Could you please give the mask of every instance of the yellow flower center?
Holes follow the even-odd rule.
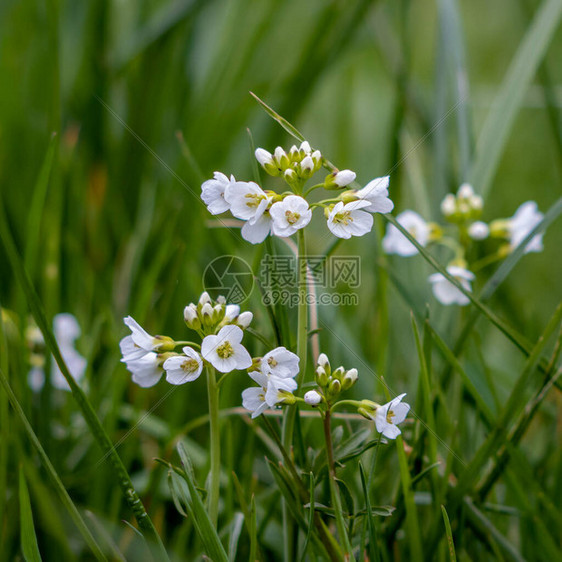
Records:
[[[264,196],[259,194],[248,193],[244,196],[247,200],[246,205],[251,208],[255,208],[259,206],[260,202],[264,199]]]
[[[395,417],[395,413],[391,410],[390,409],[387,411],[386,420],[388,424],[392,424],[392,418]]]
[[[268,364],[272,367],[274,367],[279,363],[272,357],[271,356],[268,360]]]
[[[285,213],[286,219],[288,223],[292,225],[296,223],[299,219],[301,215],[299,213],[288,210]]]
[[[336,223],[343,223],[341,224],[347,225],[351,222],[353,222],[350,211],[341,211],[343,212],[337,213],[334,217],[333,222]]]
[[[217,355],[222,359],[226,359],[230,357],[234,354],[234,350],[230,342],[226,341],[217,347]]]
[[[196,359],[191,358],[187,358],[181,365],[182,370],[186,372],[187,373],[191,373],[197,371],[199,365]]]

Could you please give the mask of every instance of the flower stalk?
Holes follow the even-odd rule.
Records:
[[[345,559],[354,562],[353,550],[348,536],[340,498],[336,475],[331,430],[331,414],[328,409],[323,416],[323,425],[327,456],[329,477],[329,482],[332,504],[334,511],[339,538],[344,552]]]
[[[215,369],[208,365],[206,370],[209,412],[210,428],[210,471],[207,483],[208,492],[207,503],[207,507],[210,519],[215,527],[217,527],[220,485],[220,443],[219,410],[219,392],[216,378]]]

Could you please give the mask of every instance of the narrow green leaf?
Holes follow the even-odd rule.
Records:
[[[407,534],[410,546],[409,556],[409,560],[422,562],[422,549],[420,533],[420,528],[410,474],[402,435],[398,435],[396,439],[396,448],[398,455],[402,487],[406,509]]]
[[[367,522],[369,533],[369,551],[370,557],[374,562],[378,562],[380,559],[376,534],[375,520],[374,519],[370,499],[369,490],[367,486],[366,477],[362,463],[359,460],[359,468],[361,481],[365,503]]]
[[[254,562],[257,560],[258,544],[257,522],[255,498],[252,494],[250,505],[250,514],[251,512],[249,533],[250,537],[250,553],[249,562]]]
[[[40,239],[40,232],[49,182],[52,166],[58,143],[57,133],[53,133],[50,140],[42,166],[35,184],[27,221],[26,236],[25,261],[26,269],[33,275],[37,262],[37,258]]]
[[[36,536],[31,505],[23,468],[20,466],[19,477],[19,491],[21,542],[22,553],[26,562],[39,562],[42,560],[39,549]]]
[[[244,515],[239,512],[235,514],[234,519],[232,523],[232,528],[230,536],[228,558],[230,562],[234,562],[235,560],[242,528],[244,524]]]
[[[562,14],[562,0],[544,0],[537,12],[514,57],[487,117],[477,142],[475,158],[468,179],[482,195],[486,196],[489,191],[492,180],[516,116],[522,104],[529,85],[534,77],[560,21]]]
[[[195,526],[208,554],[214,562],[225,562],[229,560],[225,550],[206,510],[197,488],[193,473],[193,467],[189,456],[182,443],[178,443],[177,448],[180,458],[185,469],[185,474],[184,481],[186,482],[189,492],[189,497],[184,498],[185,504],[191,514]]]
[[[252,96],[261,106],[276,122],[280,124],[282,128],[298,141],[301,142],[305,141],[305,137],[291,124],[268,105],[255,94],[250,91],[250,93]]]
[[[33,446],[37,452],[47,473],[51,479],[58,494],[63,504],[68,511],[75,524],[93,553],[97,560],[106,560],[105,556],[89,530],[69,495],[61,481],[45,451],[42,446],[10,386],[8,381],[2,369],[0,369],[0,381],[5,391],[14,411],[22,424]]]
[[[441,507],[447,537],[449,553],[451,562],[456,562],[456,555],[454,543],[450,523],[449,518],[445,508],[442,504]]]
[[[60,349],[49,324],[38,296],[29,278],[8,227],[4,206],[0,203],[0,236],[13,271],[26,297],[28,306],[43,336],[46,345],[53,356],[60,370],[70,387],[72,395],[81,410],[90,430],[107,458],[112,464],[116,478],[120,485],[125,499],[135,515],[140,527],[147,539],[147,544],[154,554],[165,561],[169,559],[163,544],[135,489],[132,484],[130,477],[115,448],[82,388],[78,385],[72,376],[62,356]]]
[[[308,545],[310,541],[311,535],[313,531],[314,522],[315,502],[314,494],[316,482],[315,483],[314,473],[310,472],[309,475],[310,479],[309,494],[309,502],[308,506],[306,506],[309,510],[308,527],[303,545],[302,550],[301,562],[305,562],[306,558]]]

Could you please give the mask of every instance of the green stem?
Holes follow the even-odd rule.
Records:
[[[305,377],[307,357],[308,329],[308,307],[307,298],[308,294],[306,258],[306,246],[304,229],[300,229],[297,233],[298,243],[297,265],[298,269],[298,294],[299,298],[297,316],[297,354],[299,358],[299,372],[296,379],[300,389]],[[297,413],[296,404],[288,407],[283,421],[282,436],[283,445],[289,453],[292,449],[294,426]],[[283,521],[285,548],[285,560],[290,560],[293,547],[294,523],[286,505],[284,503],[283,512]]]
[[[324,437],[325,437],[329,476],[329,481],[331,498],[336,520],[336,524],[340,541],[343,547],[345,560],[352,562],[354,561],[353,550],[348,537],[346,526],[343,514],[335,470],[335,466],[331,433],[331,414],[328,410],[323,418]]]
[[[206,366],[209,413],[210,427],[210,452],[211,458],[210,473],[208,481],[208,510],[209,516],[215,528],[217,527],[220,486],[220,438],[219,415],[219,392],[214,368],[210,366]]]

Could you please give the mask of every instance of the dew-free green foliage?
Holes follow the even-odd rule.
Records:
[[[562,456],[560,452],[560,404],[562,188],[561,0],[437,1],[207,1],[35,2],[25,0],[0,4],[0,202],[1,208],[0,279],[0,558],[33,560],[150,559],[193,560],[209,555],[214,560],[313,560],[340,556],[343,542],[327,538],[346,527],[357,559],[383,560],[555,560],[562,557]],[[127,333],[121,319],[129,313],[150,331],[190,339],[181,310],[201,294],[203,269],[214,257],[233,253],[257,268],[263,253],[289,253],[279,238],[254,247],[210,217],[199,198],[201,183],[217,169],[241,179],[271,180],[253,162],[253,146],[288,148],[300,133],[336,167],[356,170],[359,186],[388,173],[395,214],[409,207],[434,220],[443,196],[468,179],[485,198],[484,220],[511,216],[522,201],[534,199],[545,214],[544,252],[524,255],[521,249],[481,272],[467,308],[441,306],[432,296],[426,277],[447,264],[448,254],[431,251],[406,259],[383,255],[379,242],[390,217],[377,217],[372,234],[336,244],[319,217],[307,231],[307,251],[313,255],[357,255],[362,259],[358,306],[319,306],[315,336],[334,362],[359,369],[359,380],[349,397],[383,402],[405,391],[413,409],[396,444],[381,442],[368,420],[336,415],[332,421],[335,460],[344,521],[335,522],[320,420],[310,415],[294,419],[292,452],[283,447],[280,417],[251,420],[239,408],[248,377],[230,374],[221,389],[221,485],[218,534],[205,514],[205,482],[211,465],[205,377],[182,387],[137,388],[120,360],[118,341]],[[57,391],[47,382],[39,393],[27,384],[29,350],[24,334],[33,317],[48,339],[52,318],[58,312],[73,312],[83,329],[77,348],[88,360],[85,393]],[[244,341],[254,357],[279,344],[297,350],[297,310],[262,304],[258,286],[242,308],[255,312]],[[296,522],[290,541],[283,532],[283,503]],[[286,121],[275,122],[250,91]],[[311,355],[305,381],[313,380]]]

